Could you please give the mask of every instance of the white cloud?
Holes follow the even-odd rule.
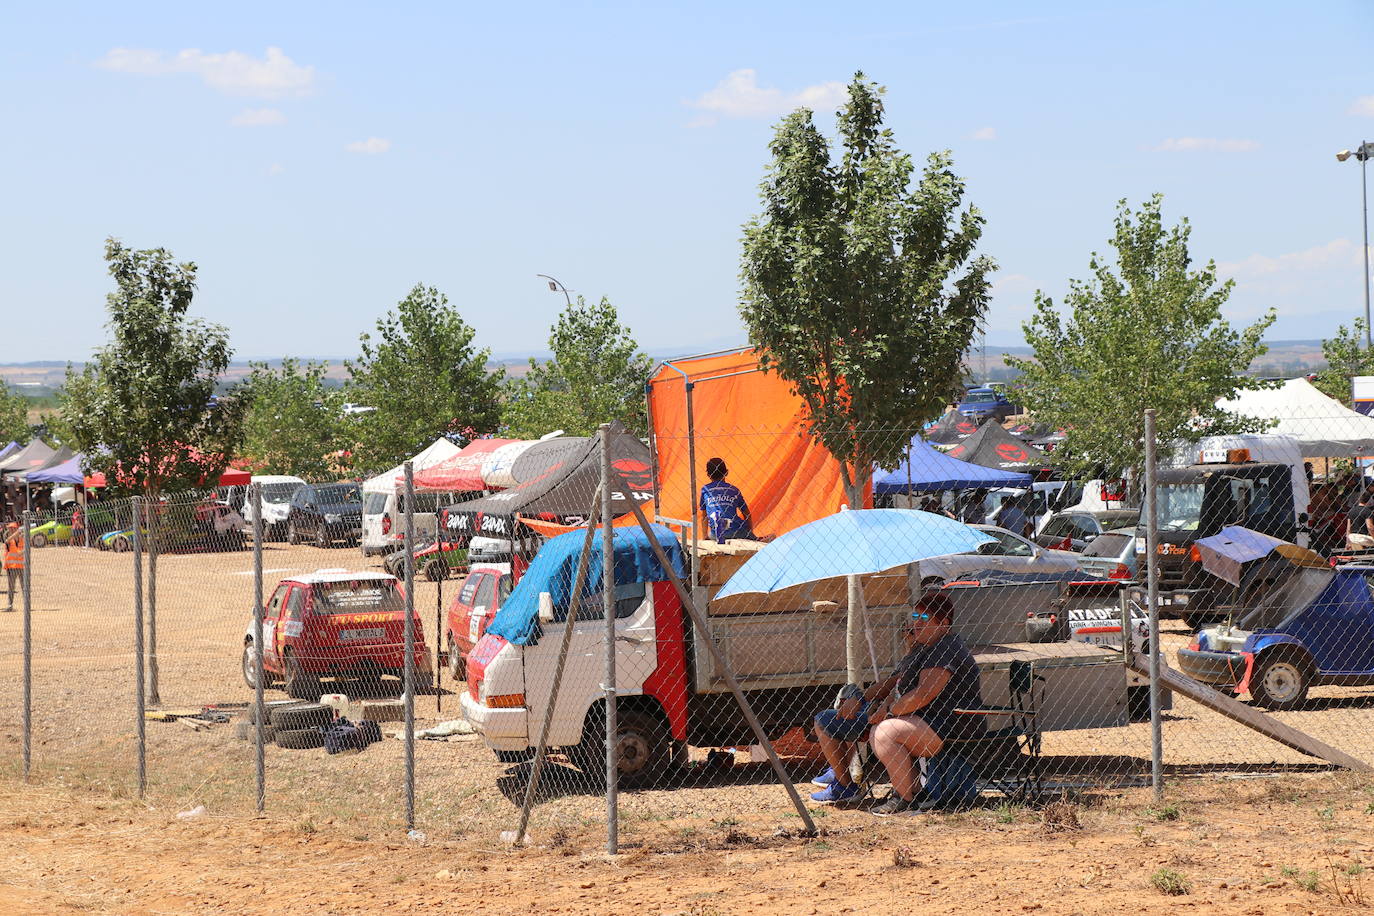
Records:
[[[760,87],[757,83],[756,71],[752,69],[740,69],[732,72],[712,89],[685,104],[708,113],[692,122],[692,126],[703,126],[715,123],[715,115],[730,118],[766,118],[789,112],[800,107],[818,109],[838,106],[847,96],[846,86],[839,82],[820,83],[789,93],[780,89]]]
[[[281,163],[273,163],[267,170],[267,175],[274,177],[285,173],[286,169]]]
[[[990,126],[978,129],[969,135],[969,139],[980,141],[992,141],[997,139],[997,133],[995,128]]]
[[[261,108],[257,109],[245,109],[231,119],[231,125],[241,127],[275,126],[286,123],[286,117],[280,110],[272,108]]]
[[[1230,139],[1187,137],[1168,138],[1156,146],[1151,148],[1156,151],[1173,152],[1193,152],[1197,151],[1218,152],[1247,152],[1256,150],[1261,145],[1256,141],[1245,139]]]
[[[365,140],[348,143],[344,149],[350,152],[368,155],[383,154],[391,148],[391,140],[374,137],[370,137]]]
[[[207,86],[227,94],[269,98],[309,95],[316,85],[314,67],[296,64],[277,47],[268,47],[264,57],[257,58],[242,52],[206,53],[198,49],[186,49],[170,55],[164,52],[144,49],[114,48],[95,64],[99,67],[116,72],[155,76],[174,74],[189,74],[199,77]]]
[[[1233,278],[1242,283],[1260,278],[1272,278],[1278,275],[1319,271],[1335,268],[1355,268],[1361,261],[1360,245],[1344,238],[1339,238],[1327,243],[1300,251],[1271,256],[1257,253],[1239,261],[1219,263],[1217,267],[1220,276]]]
[[[1374,117],[1374,95],[1368,95],[1357,98],[1348,110],[1348,114],[1361,116]]]

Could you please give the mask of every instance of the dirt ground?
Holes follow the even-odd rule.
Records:
[[[512,851],[499,837],[514,826],[526,770],[499,764],[476,738],[417,742],[415,817],[423,842],[406,841],[402,742],[389,739],[355,756],[267,748],[265,817],[256,817],[253,749],[224,724],[197,733],[176,723],[148,722],[147,800],[136,800],[131,562],[128,556],[51,546],[34,553],[33,768],[30,782],[21,781],[21,614],[0,614],[0,681],[15,701],[0,708],[0,911],[149,913],[366,912],[381,910],[494,913],[538,907],[549,912],[693,913],[778,912],[1095,912],[1186,905],[1199,912],[1322,912],[1363,903],[1365,866],[1374,866],[1374,846],[1365,842],[1374,813],[1374,781],[1334,772],[1184,701],[1165,716],[1168,794],[1162,806],[1137,786],[1149,767],[1147,726],[1049,734],[1044,748],[1055,773],[1080,786],[1069,804],[1042,811],[996,805],[962,814],[876,820],[863,809],[813,808],[821,836],[799,837],[800,821],[767,768],[740,752],[733,766],[708,766],[698,753],[680,786],[621,796],[621,856],[605,858],[605,801],[558,761],[533,813],[531,847]],[[158,664],[164,709],[248,701],[237,664],[253,598],[250,552],[163,557],[158,587]],[[1374,759],[1369,690],[1321,691],[1316,710],[1287,714],[1285,720],[1364,759]],[[363,564],[357,551],[271,544],[265,554],[268,588],[290,572]],[[457,716],[456,696],[448,691],[416,698],[420,727]],[[792,739],[780,746],[799,789],[819,768],[809,745]],[[416,599],[432,646],[437,588],[420,582]],[[1189,887],[1190,893],[1170,896],[1155,885]],[[175,815],[200,806],[208,813],[186,820]],[[445,605],[458,585],[447,582]]]

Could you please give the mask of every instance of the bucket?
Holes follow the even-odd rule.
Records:
[[[325,694],[320,697],[319,702],[332,708],[336,717],[347,713],[349,706],[349,700],[347,696],[342,694]]]

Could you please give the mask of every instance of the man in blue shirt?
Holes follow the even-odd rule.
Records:
[[[699,511],[705,515],[710,536],[720,544],[731,538],[753,538],[750,513],[742,492],[736,487],[725,480],[729,470],[722,458],[714,457],[707,462],[706,472],[711,481],[702,487],[699,502]]]

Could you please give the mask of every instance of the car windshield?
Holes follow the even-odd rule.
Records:
[[[986,391],[971,391],[966,394],[964,399],[965,403],[991,403],[996,401],[996,396],[994,392]]]
[[[318,612],[332,614],[365,611],[404,611],[404,602],[396,582],[387,580],[355,580],[323,583],[314,585],[315,607]]]
[[[295,493],[304,484],[297,482],[276,482],[261,485],[262,499],[265,503],[279,504],[287,503]]]
[[[1202,483],[1188,483],[1186,484],[1162,484],[1159,488],[1159,497],[1157,511],[1161,530],[1170,531],[1196,531],[1200,523],[1204,488]]]
[[[343,484],[317,488],[317,499],[320,504],[334,505],[341,504],[361,504],[360,489],[354,485]]]

